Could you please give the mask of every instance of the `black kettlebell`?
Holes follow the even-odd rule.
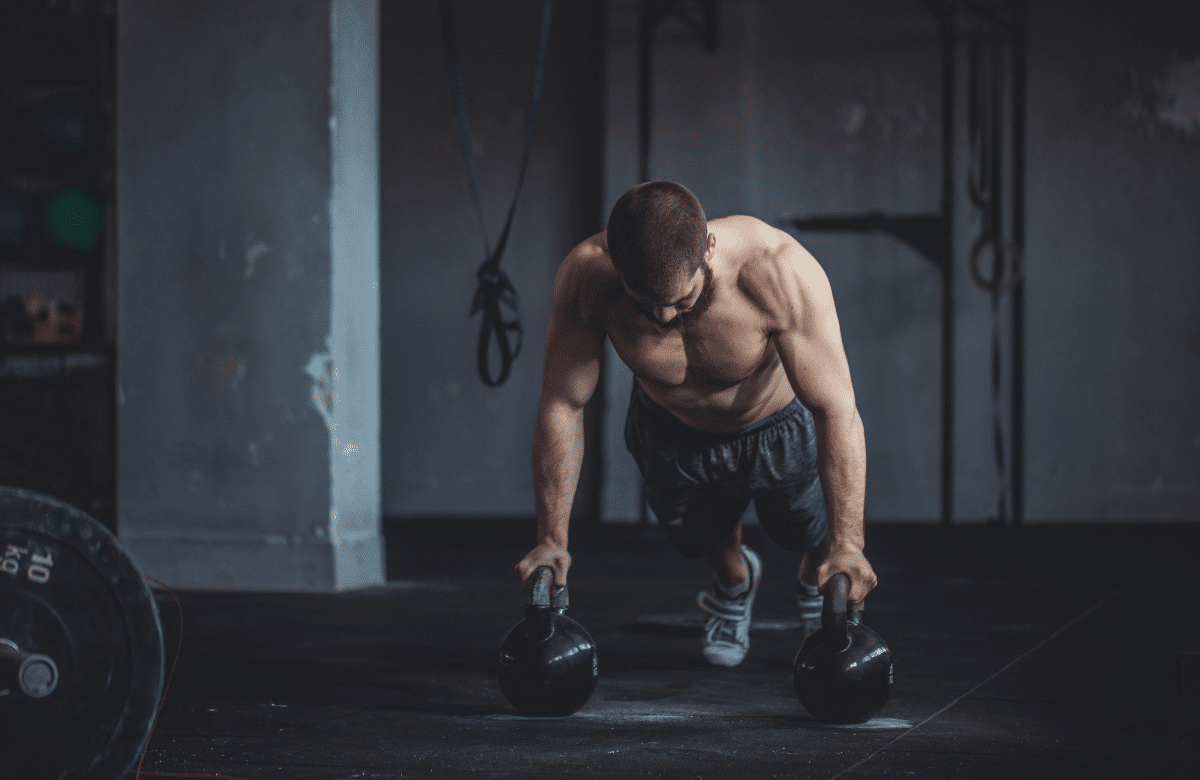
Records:
[[[838,573],[827,583],[821,627],[806,639],[796,657],[793,669],[794,689],[802,705],[816,720],[832,723],[849,724],[866,722],[881,710],[889,699],[893,681],[893,662],[891,652],[882,638],[860,622],[860,609],[848,610],[849,576]]]
[[[589,700],[597,686],[598,658],[592,637],[580,624],[563,614],[568,602],[566,588],[551,598],[554,574],[550,566],[541,566],[535,570],[526,583],[525,619],[508,632],[501,645],[498,667],[499,683],[506,698],[524,716],[567,716],[573,714]]]

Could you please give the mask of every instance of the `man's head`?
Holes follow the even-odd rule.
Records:
[[[639,297],[651,302],[671,301],[704,264],[709,235],[705,213],[695,195],[682,185],[668,181],[654,181],[639,185],[624,193],[614,206],[607,223],[607,238],[610,257],[626,286]]]

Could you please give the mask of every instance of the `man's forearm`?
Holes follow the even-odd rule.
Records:
[[[584,450],[583,410],[564,403],[552,404],[540,404],[534,438],[533,461],[539,544],[547,543],[566,548],[568,539],[568,528],[573,500],[581,469]]]
[[[828,541],[830,545],[848,544],[861,550],[865,542],[863,515],[865,498],[866,455],[864,429],[856,408],[852,414],[837,416],[813,413],[818,442],[818,470],[825,496],[829,527]]]

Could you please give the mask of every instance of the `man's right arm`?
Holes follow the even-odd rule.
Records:
[[[583,409],[595,391],[599,379],[601,355],[605,333],[593,320],[590,309],[597,296],[588,289],[595,280],[588,272],[588,259],[580,255],[584,244],[568,256],[557,273],[553,284],[551,313],[547,331],[542,393],[540,397],[533,446],[533,470],[538,528],[537,535],[538,544],[515,568],[523,584],[538,566],[549,565],[555,570],[555,588],[565,587],[571,559],[567,552],[569,519],[583,459],[584,447]]]

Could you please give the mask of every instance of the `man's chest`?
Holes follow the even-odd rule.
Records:
[[[635,310],[611,317],[606,328],[615,351],[636,375],[669,387],[692,386],[717,388],[728,387],[744,381],[775,361],[775,349],[763,324],[756,316],[732,316],[724,312],[708,312],[699,321],[678,329],[664,331],[656,328]]]

